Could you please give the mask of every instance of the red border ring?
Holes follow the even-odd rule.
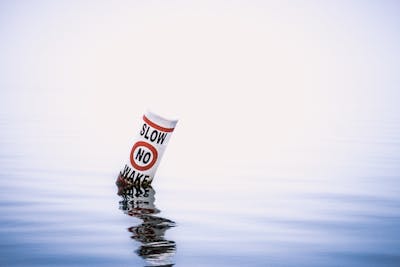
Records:
[[[133,146],[130,155],[130,161],[133,167],[140,171],[144,171],[149,169],[154,165],[157,160],[158,156],[158,153],[156,149],[150,144],[146,142],[142,141],[137,141]],[[140,146],[143,146],[149,149],[153,154],[153,158],[151,162],[148,165],[142,166],[137,165],[135,161],[134,162],[133,154],[136,148]]]
[[[166,128],[159,125],[155,123],[149,119],[144,115],[143,114],[143,119],[147,124],[156,129],[160,131],[167,132],[173,132],[174,130],[174,128]]]

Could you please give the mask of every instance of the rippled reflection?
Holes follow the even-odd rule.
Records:
[[[124,198],[119,203],[119,208],[124,211],[125,214],[136,217],[142,221],[142,223],[128,228],[128,231],[132,234],[131,238],[141,243],[141,245],[136,251],[137,254],[153,266],[173,266],[172,262],[172,258],[176,250],[176,245],[174,241],[165,239],[164,236],[166,231],[170,228],[176,226],[174,221],[155,215],[161,212],[154,206],[155,198],[155,191],[151,186],[143,187],[135,186],[123,183],[121,180],[118,180],[118,194]]]

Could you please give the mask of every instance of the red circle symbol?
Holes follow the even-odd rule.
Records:
[[[137,141],[133,146],[130,155],[130,161],[133,167],[140,171],[144,171],[150,169],[155,163],[157,161],[158,153],[155,147],[150,144],[143,141]],[[135,160],[141,161],[146,164],[144,165],[139,165]],[[149,151],[145,150],[141,150],[140,146],[141,147],[146,147]],[[138,147],[139,149],[135,157],[134,153],[137,149]],[[149,155],[149,157],[145,156]],[[151,162],[150,160],[151,157]],[[148,159],[147,161],[145,160]]]

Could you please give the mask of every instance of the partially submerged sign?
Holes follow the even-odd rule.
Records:
[[[147,185],[151,184],[157,169],[172,133],[177,123],[177,120],[169,120],[161,117],[151,112],[146,112],[143,118],[142,125],[133,145],[131,149],[128,162],[120,173],[117,183],[121,183]]]

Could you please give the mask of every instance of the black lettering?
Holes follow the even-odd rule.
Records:
[[[153,130],[150,136],[150,141],[154,142],[157,138],[158,134],[158,131],[157,130]]]
[[[150,179],[149,181],[150,176],[149,175],[145,175],[142,183],[145,187],[146,186],[150,184]]]
[[[164,141],[167,135],[167,133],[159,133],[158,137],[157,144],[163,144]]]
[[[135,158],[137,160],[142,161],[143,155],[145,151],[140,148],[139,148]]]
[[[146,164],[150,161],[151,155],[152,154],[148,151],[146,151],[141,148],[139,148],[136,155],[135,159],[142,162]]]
[[[143,157],[143,163],[147,164],[149,161],[151,156],[150,152],[146,152]]]
[[[147,125],[145,122],[142,127],[142,130],[140,131],[140,135],[143,135],[144,134],[147,127]]]
[[[136,170],[132,170],[132,172],[128,178],[128,182],[129,181],[133,183],[134,177],[136,172],[134,171]]]
[[[141,178],[145,175],[138,172],[136,177],[134,181],[134,185],[140,185],[141,183]]]
[[[128,176],[131,170],[131,168],[126,165],[125,166],[123,172],[122,171],[121,176],[126,177]]]
[[[146,132],[144,137],[145,139],[149,139],[148,135],[149,129],[149,127],[147,127]]]

